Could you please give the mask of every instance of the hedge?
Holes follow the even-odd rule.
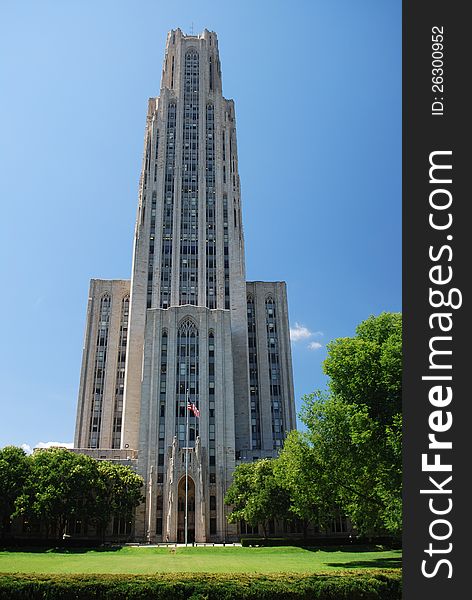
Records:
[[[109,575],[46,575],[24,574],[0,574],[0,600],[182,600],[186,599],[197,600],[346,600],[401,600],[401,574],[398,570],[366,571],[360,573],[344,572],[333,574],[304,575],[286,574],[262,576],[252,575],[171,574],[151,576]]]
[[[401,541],[393,538],[339,538],[329,537],[325,538],[321,537],[313,538],[267,538],[255,536],[242,537],[240,541],[243,547],[260,546],[284,546],[307,547],[314,547],[318,548],[335,546],[342,547],[347,547],[372,548],[376,546],[381,546],[386,548],[397,549],[401,548]]]

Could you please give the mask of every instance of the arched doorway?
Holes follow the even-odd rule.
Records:
[[[180,479],[178,490],[178,512],[177,535],[177,543],[185,543],[185,476]],[[191,543],[195,541],[195,485],[192,478],[188,476],[188,527],[187,531],[188,535],[188,542]]]

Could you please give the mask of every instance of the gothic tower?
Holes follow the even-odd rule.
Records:
[[[185,452],[188,452],[188,540],[204,541],[234,538],[238,530],[226,522],[223,498],[237,462],[276,455],[287,431],[295,427],[295,418],[286,292],[284,282],[246,282],[234,102],[223,97],[217,36],[212,32],[186,36],[178,29],[168,33],[159,97],[149,99],[135,233],[131,282],[92,280],[79,399],[75,444],[78,448],[117,449],[138,453],[137,468],[146,481],[146,503],[137,515],[135,530],[137,539],[181,541],[184,527]],[[199,415],[190,414],[187,428],[188,401],[198,407]]]

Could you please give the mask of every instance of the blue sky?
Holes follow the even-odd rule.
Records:
[[[3,285],[3,342],[0,346],[0,445],[55,441],[72,442],[73,437],[89,278],[129,278],[147,98],[158,94],[166,34],[171,27],[198,33],[206,27],[218,33],[225,97],[235,99],[248,280],[286,280],[291,324],[297,332],[292,348],[297,409],[302,395],[327,385],[321,369],[328,340],[353,334],[357,324],[372,314],[401,310],[401,1],[395,0],[239,1],[235,3],[209,1],[93,0],[2,0],[0,4],[0,202],[0,275]]]

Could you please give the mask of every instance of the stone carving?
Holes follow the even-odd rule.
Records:
[[[205,497],[203,485],[202,457],[202,451],[201,447],[200,436],[197,436],[195,447],[195,462],[196,476],[198,483],[200,494],[200,499],[198,515],[199,523],[199,529],[205,537]]]
[[[171,532],[171,520],[173,504],[173,491],[174,469],[174,465],[177,453],[177,439],[174,435],[171,450],[171,454],[168,465],[168,505],[166,525],[166,538],[167,542],[170,538]]]

